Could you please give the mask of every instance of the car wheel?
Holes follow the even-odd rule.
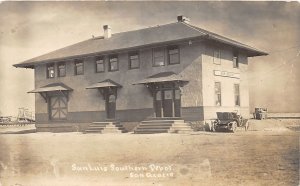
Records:
[[[233,120],[231,128],[232,132],[235,132],[237,129],[237,123],[238,122],[234,121]]]

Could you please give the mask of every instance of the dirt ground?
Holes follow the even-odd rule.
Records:
[[[0,134],[0,185],[4,186],[9,185],[73,185],[161,185],[269,185],[299,185],[299,132],[295,130],[290,130],[289,126],[300,126],[299,121],[286,122],[278,121],[264,121],[266,127],[253,127],[260,124],[255,121],[252,125],[252,129],[262,129],[244,132],[228,133],[195,132],[191,134],[154,134],[140,135],[128,133],[122,134],[93,134],[71,133],[42,133],[20,134]],[[273,122],[276,127],[270,127]]]

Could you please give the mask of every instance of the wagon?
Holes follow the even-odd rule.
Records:
[[[244,119],[241,115],[237,114],[237,112],[217,112],[217,118],[213,123],[213,128],[215,131],[224,130],[235,132],[236,131],[238,127],[243,127],[245,130],[245,132],[248,128],[248,119]]]

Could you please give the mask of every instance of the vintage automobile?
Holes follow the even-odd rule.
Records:
[[[262,120],[263,119],[267,119],[267,108],[255,108],[255,112],[253,113],[254,119]]]
[[[213,123],[213,130],[216,131],[225,130],[229,131],[234,132],[237,130],[237,127],[244,127],[245,131],[249,130],[248,129],[248,119],[245,119],[240,115],[236,112],[217,112],[217,118]]]

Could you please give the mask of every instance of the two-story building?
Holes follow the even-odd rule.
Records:
[[[118,119],[123,125],[136,125],[147,118],[172,119],[181,118],[187,121],[202,121],[215,118],[217,111],[238,111],[245,117],[249,117],[249,96],[247,72],[248,64],[248,57],[268,55],[266,53],[249,46],[189,24],[188,19],[182,16],[177,16],[177,22],[138,30],[112,34],[110,26],[104,25],[104,36],[92,38],[14,65],[15,67],[28,68],[34,69],[35,87],[30,93],[36,93],[35,101],[36,125],[38,131],[84,131],[92,122]]]

